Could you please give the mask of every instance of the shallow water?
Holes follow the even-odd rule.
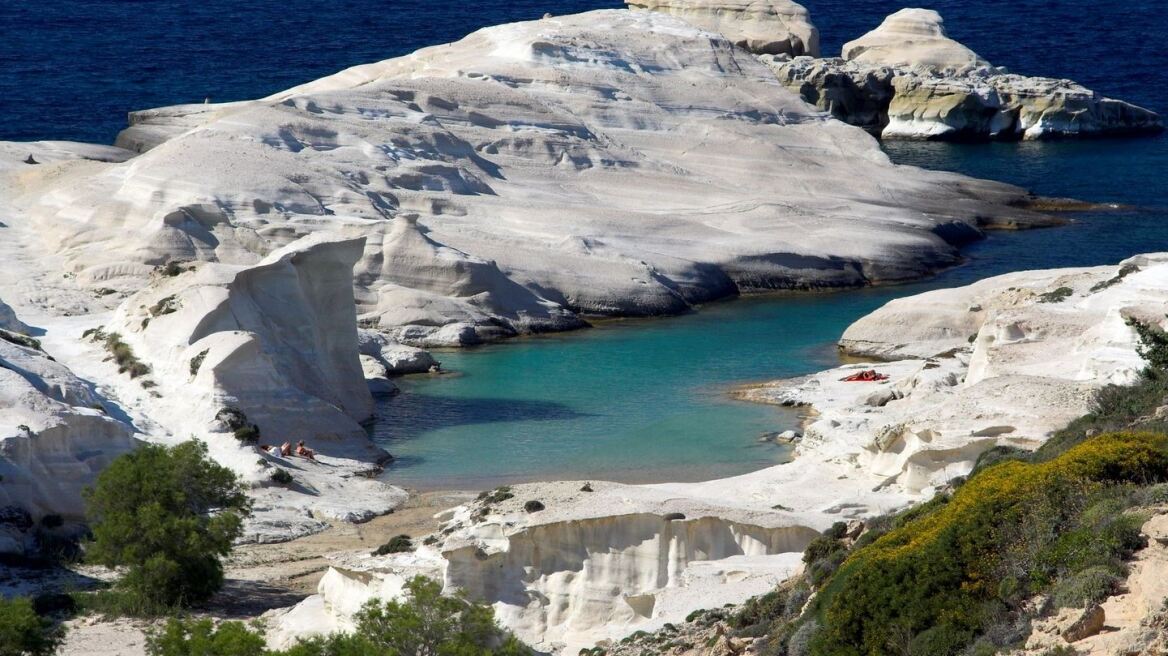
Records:
[[[402,395],[381,405],[376,437],[400,458],[387,478],[418,487],[483,487],[514,479],[573,477],[643,481],[705,478],[749,471],[782,460],[785,452],[756,438],[796,423],[791,412],[730,401],[724,392],[736,383],[803,374],[835,364],[834,341],[849,323],[894,297],[1019,269],[1111,263],[1135,253],[1168,249],[1168,138],[1145,140],[996,145],[886,144],[895,161],[1012,182],[1045,194],[1136,205],[1140,210],[1082,215],[1072,227],[1025,233],[998,233],[967,250],[969,263],[920,284],[834,294],[721,303],[684,317],[656,321],[616,322],[574,334],[535,338],[439,356],[458,376],[406,378]],[[0,2],[0,140],[67,139],[111,142],[131,110],[170,104],[255,98],[353,65],[408,53],[418,47],[453,40],[485,25],[622,5],[621,0],[474,0],[462,3],[283,0],[242,3],[231,0],[61,0],[53,2]],[[1162,52],[1167,0],[1129,2],[936,0],[929,5],[944,14],[950,34],[995,63],[1024,73],[1073,78],[1103,93],[1168,111],[1168,65]],[[905,4],[902,0],[803,0],[823,34],[824,52],[831,54]]]

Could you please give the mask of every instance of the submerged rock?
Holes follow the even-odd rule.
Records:
[[[995,67],[945,35],[940,17],[936,12],[913,9],[894,13],[879,28],[843,47],[843,57],[826,59],[762,57],[782,83],[813,105],[850,124],[860,126],[884,138],[962,140],[1006,140],[1119,135],[1153,133],[1163,129],[1158,114],[1123,101],[1106,98],[1072,81],[1012,74]]]

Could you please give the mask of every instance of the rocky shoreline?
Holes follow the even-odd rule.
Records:
[[[439,364],[420,347],[469,345],[522,334],[584,327],[584,316],[655,316],[682,313],[701,303],[746,293],[843,288],[914,279],[960,262],[959,248],[991,229],[1058,226],[1058,205],[1008,185],[892,164],[861,126],[891,138],[1030,138],[1155,131],[1159,117],[1065,82],[1009,76],[945,37],[939,15],[909,9],[845,48],[844,60],[818,60],[818,34],[801,6],[777,0],[765,12],[742,0],[631,3],[632,7],[486,28],[458,42],[351,69],[255,101],[136,112],[115,147],[50,142],[0,145],[0,507],[0,553],[15,557],[36,549],[36,525],[55,515],[74,534],[84,530],[81,491],[114,458],[143,442],[170,444],[195,438],[244,481],[255,507],[243,540],[257,548],[368,524],[394,526],[387,514],[409,507],[408,492],[375,478],[390,457],[365,435],[375,395],[393,393],[392,376],[430,370]],[[801,571],[801,553],[823,530],[925,501],[994,446],[1032,448],[1088,407],[1092,393],[1104,384],[1130,382],[1141,367],[1128,317],[1160,321],[1168,288],[1168,256],[1153,253],[1107,267],[1017,273],[893,302],[850,327],[839,343],[847,353],[883,360],[754,387],[744,397],[811,409],[793,462],[725,480],[647,485],[565,480],[498,488],[422,521],[409,551],[377,556],[348,549],[332,557],[314,596],[267,616],[271,644],[348,627],[363,600],[400,595],[405,578],[420,573],[493,604],[502,623],[542,651],[568,653],[668,625],[699,609],[743,602]],[[316,457],[279,455],[279,445],[306,440]],[[876,375],[857,384],[840,380],[867,369]]]

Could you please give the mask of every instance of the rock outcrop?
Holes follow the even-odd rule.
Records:
[[[624,0],[630,8],[661,12],[677,16],[698,27],[721,34],[738,46],[757,54],[783,54],[791,56],[807,55],[816,57],[820,55],[819,32],[810,19],[809,12],[802,6],[790,0]]]
[[[777,81],[768,68],[724,38],[660,11],[611,10],[487,28],[453,44],[351,69],[256,101],[171,108],[138,114],[121,144],[144,151],[123,164],[69,161],[14,169],[21,177],[5,176],[14,216],[86,286],[129,290],[167,262],[209,261],[244,266],[309,233],[324,230],[367,239],[354,276],[360,321],[414,345],[458,345],[523,333],[581,327],[580,313],[645,316],[685,312],[695,304],[755,291],[856,286],[912,278],[957,262],[957,248],[993,225],[1046,225],[1056,222],[1017,207],[1026,195],[1015,187],[892,165],[869,135],[816,113]],[[784,3],[774,2],[765,11],[785,15]]]
[[[273,645],[287,645],[296,637],[352,627],[352,616],[368,598],[400,596],[402,583],[416,573],[443,580],[446,588],[464,590],[474,598],[493,603],[500,621],[538,649],[567,654],[639,630],[653,630],[699,609],[739,602],[768,590],[801,568],[801,552],[820,532],[792,521],[791,513],[748,510],[679,497],[643,487],[596,482],[585,492],[580,481],[521,485],[450,511],[439,534],[427,538],[416,553],[385,557],[353,556],[340,559],[322,581],[317,594],[269,623]],[[524,505],[538,499],[546,508],[531,514]]]
[[[353,266],[363,253],[364,241],[316,233],[273,252],[255,266],[204,263],[157,276],[147,288],[125,300],[103,331],[118,334],[151,372],[145,375],[150,394],[141,401],[154,421],[179,438],[198,437],[209,444],[212,457],[236,470],[252,487],[259,511],[248,526],[248,540],[286,539],[324,527],[324,519],[360,521],[385,512],[404,501],[405,492],[371,478],[389,456],[370,442],[361,424],[372,416],[373,403],[360,358],[351,280]],[[316,460],[280,456],[277,449],[262,452],[255,444],[278,445],[303,439],[316,453]],[[278,467],[293,474],[294,484],[286,485],[270,479]]]
[[[941,15],[934,10],[907,8],[890,15],[875,29],[843,46],[841,56],[845,60],[873,66],[883,66],[901,68],[925,68],[943,72],[960,72],[988,66],[990,64],[965,46],[947,36]]]
[[[808,102],[850,124],[860,126],[884,138],[961,140],[1003,140],[1101,136],[1155,133],[1163,128],[1158,114],[1123,101],[1106,98],[1072,81],[1012,74],[989,63],[964,46],[946,37],[940,16],[932,11],[908,8],[890,16],[879,28],[844,46],[842,58],[814,59],[808,58],[762,57],[784,85],[800,94]]]
[[[181,386],[186,421],[212,422],[223,407],[237,408],[275,440],[311,439],[326,453],[335,448],[350,454],[352,441],[362,448],[369,445],[360,424],[372,417],[372,403],[359,360],[355,307],[349,288],[353,266],[363,251],[362,239],[337,240],[320,232],[274,252],[253,267],[207,263],[174,276],[160,276],[145,290],[125,300],[107,331],[117,331],[154,370],[154,380],[160,387]]]
[[[116,457],[134,448],[133,428],[127,423],[110,416],[107,406],[90,385],[43,351],[38,341],[18,333],[0,329],[0,515],[16,513],[13,517],[27,517],[33,524],[47,515],[58,515],[69,523],[84,520],[81,491],[94,483],[97,474]],[[21,553],[28,544],[23,531],[32,526],[0,519],[0,553]],[[7,326],[23,325],[11,320]]]

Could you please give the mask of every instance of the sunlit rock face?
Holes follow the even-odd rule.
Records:
[[[812,104],[840,119],[888,139],[997,140],[1040,139],[1159,133],[1163,124],[1156,113],[1120,100],[1106,98],[1070,80],[1016,75],[994,66],[968,48],[946,36],[941,16],[932,10],[904,9],[888,17],[879,27],[842,47],[842,58],[810,59],[767,56],[763,58],[783,84]]]
[[[807,55],[816,57],[820,55],[819,32],[811,21],[809,13],[803,6],[789,0],[625,0],[631,9],[641,9],[674,15],[697,27],[721,34],[736,45],[757,54],[783,54],[792,56]]]
[[[1040,224],[1048,220],[1010,205],[1024,196],[1014,187],[892,165],[869,136],[809,108],[752,55],[721,36],[659,11],[610,10],[486,28],[454,44],[424,49],[406,57],[362,65],[258,101],[157,110],[135,118],[133,146],[146,151],[125,162],[70,161],[22,169],[13,202],[85,285],[106,286],[147,277],[154,267],[173,260],[252,264],[301,236],[323,230],[367,239],[354,276],[360,321],[412,344],[465,344],[528,332],[568,329],[585,325],[577,314],[656,315],[683,312],[696,303],[758,290],[842,287],[915,277],[956,262],[956,246],[978,236],[979,226]]]

